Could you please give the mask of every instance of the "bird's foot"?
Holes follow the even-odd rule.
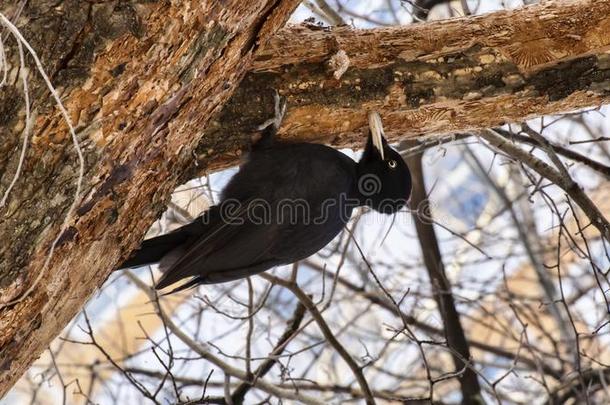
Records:
[[[274,117],[267,120],[256,128],[259,130],[263,130],[271,126],[275,133],[279,129],[286,111],[286,98],[281,98],[277,90],[275,90],[273,95],[274,99]]]

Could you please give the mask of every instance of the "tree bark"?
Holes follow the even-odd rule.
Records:
[[[211,116],[226,102],[249,67],[255,50],[282,26],[299,2],[295,0],[211,1],[153,1],[83,2],[69,0],[28,2],[15,23],[39,55],[76,128],[84,159],[83,188],[67,226],[62,226],[74,198],[78,163],[76,148],[72,146],[66,125],[29,57],[26,61],[35,122],[22,174],[1,212],[0,235],[3,241],[0,251],[0,398],[72,318],[120,260],[133,249],[164,206],[185,168],[192,164],[192,154]],[[8,84],[0,94],[0,189],[3,195],[17,168],[24,119],[24,105],[19,78],[19,59],[15,39],[1,31],[9,60]],[[21,2],[0,1],[0,11],[9,18],[17,17]],[[50,262],[44,266],[54,240],[58,240]]]
[[[252,68],[234,95],[210,126],[197,150],[199,167],[206,170],[233,165],[239,153],[250,141],[253,128],[272,114],[271,87],[287,97],[288,109],[280,134],[286,138],[328,143],[340,147],[362,147],[367,110],[374,109],[381,113],[387,135],[394,141],[417,136],[495,127],[508,122],[518,122],[541,115],[554,114],[607,104],[610,96],[610,0],[550,0],[538,5],[472,17],[466,17],[407,26],[365,30],[340,27],[325,29],[303,26],[282,29],[257,56]],[[350,66],[338,80],[333,75],[338,69],[329,62],[341,49],[347,56]]]
[[[35,122],[22,174],[0,213],[0,367],[0,397],[78,311],[92,292],[136,245],[163,208],[176,184],[192,173],[235,164],[242,149],[250,143],[251,130],[272,114],[271,87],[288,97],[289,109],[281,134],[294,139],[328,142],[338,146],[360,145],[368,108],[381,111],[390,139],[495,126],[501,123],[608,103],[610,96],[610,0],[550,1],[524,9],[406,27],[364,31],[342,27],[330,30],[296,27],[284,31],[250,63],[255,50],[283,24],[296,4],[295,0],[172,2],[141,0],[114,2],[81,2],[74,0],[28,2],[23,12],[17,13],[20,2],[0,0],[0,11],[11,18],[19,13],[16,23],[38,54],[74,122],[84,157],[83,185],[74,213],[64,227],[75,193],[79,162],[66,125],[29,57],[26,61]],[[17,168],[25,120],[16,43],[4,30],[2,36],[9,58],[8,84],[0,90],[0,198],[5,193]],[[347,60],[338,57],[333,68],[328,61],[342,49],[349,60],[348,70],[339,75]],[[56,236],[61,235],[48,267],[44,265]],[[229,103],[222,109],[249,67],[251,71]]]

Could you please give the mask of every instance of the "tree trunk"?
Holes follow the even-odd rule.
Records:
[[[297,26],[281,30],[257,56],[252,68],[234,95],[208,129],[197,150],[200,166],[206,170],[234,165],[238,151],[250,142],[252,129],[271,114],[272,104],[268,89],[275,88],[287,97],[288,109],[280,134],[287,138],[329,143],[342,147],[362,146],[362,132],[366,125],[366,110],[375,109],[381,113],[387,135],[393,140],[425,135],[494,127],[509,122],[607,104],[610,97],[610,0],[580,0],[556,1],[548,0],[539,5],[471,17],[371,30],[359,30],[346,27],[326,28]],[[337,80],[333,74],[341,72],[329,62],[340,51],[345,51],[350,66]]]
[[[93,291],[138,242],[164,206],[184,170],[192,164],[192,154],[211,116],[229,99],[252,60],[253,53],[284,23],[299,2],[295,0],[209,1],[198,2],[178,1],[83,2],[69,0],[28,2],[15,23],[37,52],[48,75],[55,85],[76,129],[84,161],[82,188],[73,212],[70,208],[75,195],[79,166],[76,148],[72,146],[67,125],[28,56],[26,60],[34,121],[24,169],[2,210],[0,226],[0,370],[0,398],[73,317]],[[0,149],[1,197],[5,193],[18,165],[25,106],[19,78],[19,60],[15,38],[1,31],[9,60],[8,85],[0,92]],[[17,16],[19,3],[12,1],[0,1],[0,11],[9,18]]]
[[[610,95],[610,0],[553,2],[518,10],[476,17],[379,30],[291,28],[275,38],[251,66],[253,52],[283,24],[297,2],[292,0],[173,2],[135,0],[118,2],[81,2],[74,0],[29,2],[20,14],[18,2],[0,0],[0,11],[15,21],[40,57],[75,126],[84,161],[82,187],[72,210],[80,164],[66,123],[35,68],[31,57],[26,58],[28,80],[33,104],[33,127],[22,173],[0,213],[0,377],[0,397],[78,311],[92,292],[136,245],[163,208],[176,184],[191,172],[235,164],[240,152],[250,141],[250,130],[271,115],[270,87],[288,96],[289,110],[281,133],[296,139],[330,142],[338,146],[360,145],[367,109],[380,109],[391,138],[496,126],[500,123],[607,103]],[[1,33],[9,59],[8,84],[0,89],[0,199],[4,196],[17,169],[26,120],[16,42],[5,30]],[[249,67],[252,71],[223,111],[219,113]],[[333,68],[327,64],[338,53]]]

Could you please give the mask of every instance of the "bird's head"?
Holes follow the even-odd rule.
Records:
[[[378,113],[372,111],[369,115],[369,130],[367,143],[361,158],[358,163],[358,192],[363,204],[372,208],[379,212],[392,215],[406,205],[411,193],[411,176],[408,167],[399,153],[390,147],[385,139],[381,119]]]

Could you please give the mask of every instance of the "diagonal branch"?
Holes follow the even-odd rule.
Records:
[[[254,372],[254,381],[265,376],[273,367],[277,363],[279,355],[283,352],[290,341],[298,330],[304,317],[306,308],[300,301],[296,307],[292,318],[289,322],[284,332],[278,340],[274,348],[269,355],[269,358],[262,363]],[[246,394],[255,383],[244,381],[233,391],[232,400],[233,404],[237,405],[242,404]]]
[[[364,394],[367,405],[374,405],[375,401],[372,392],[360,366],[354,360],[346,349],[337,339],[319,311],[315,304],[311,299],[295,282],[287,281],[269,274],[263,273],[261,277],[272,283],[282,286],[292,292],[297,298],[307,309],[311,314],[326,339],[347,364],[358,382]]]
[[[450,283],[446,276],[443,262],[437,238],[432,224],[429,219],[430,211],[428,198],[425,188],[422,161],[422,152],[406,158],[413,177],[413,189],[410,203],[412,208],[416,231],[420,245],[425,266],[431,282],[433,295],[443,322],[445,337],[447,341],[447,345],[451,348],[455,371],[463,373],[459,379],[463,398],[463,404],[472,405],[482,404],[481,389],[476,372],[472,369],[473,365],[467,365],[464,360],[472,363],[472,357],[470,351],[470,346],[460,319],[460,315],[456,307]]]
[[[206,360],[223,370],[225,374],[235,377],[243,381],[250,381],[251,377],[248,373],[227,363],[209,351],[207,347],[191,338],[176,324],[160,305],[155,291],[148,286],[129,271],[124,272],[134,284],[149,296],[150,300],[154,303],[156,311],[162,319],[164,323],[172,333],[192,350]],[[316,405],[322,404],[321,402],[306,395],[283,389],[262,379],[257,379],[251,383],[256,387],[268,393],[278,397],[296,400],[307,404]]]
[[[610,166],[604,164],[590,158],[564,146],[554,143],[543,137],[542,142],[557,153],[567,158],[585,165],[599,173],[609,180],[610,180]],[[500,128],[495,128],[494,131],[508,139],[516,140],[521,143],[526,143],[536,147],[540,147],[540,143],[536,140],[532,138],[519,133],[513,133]]]
[[[523,162],[541,176],[547,179],[565,191],[567,195],[575,201],[589,219],[594,227],[597,228],[601,236],[610,242],[610,224],[603,214],[594,203],[571,177],[562,175],[559,171],[533,155],[512,143],[507,139],[492,130],[484,130],[479,132],[479,136],[487,141],[494,148],[505,153],[513,158]]]

